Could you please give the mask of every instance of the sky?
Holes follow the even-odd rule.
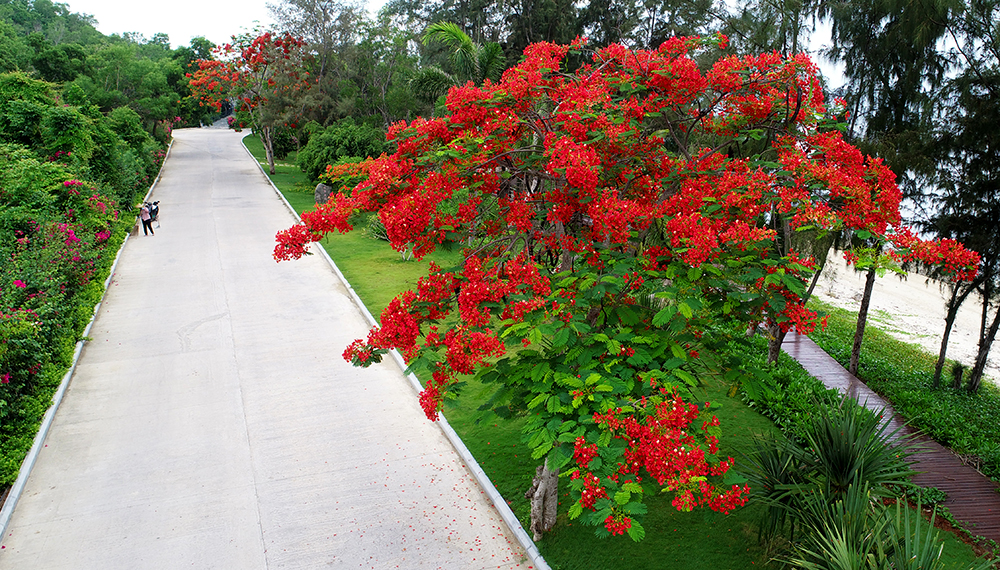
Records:
[[[203,36],[216,44],[226,43],[234,35],[254,29],[258,22],[265,27],[273,22],[267,9],[265,0],[239,1],[197,0],[171,0],[154,2],[149,0],[62,0],[71,12],[89,14],[98,21],[97,30],[106,35],[138,32],[148,39],[157,33],[167,33],[173,48],[189,45],[192,37]]]
[[[265,28],[273,23],[266,5],[268,0],[253,0],[248,2],[235,0],[171,0],[154,2],[145,0],[70,0],[66,2],[71,12],[90,14],[96,18],[98,31],[106,35],[138,32],[148,39],[157,33],[167,33],[173,48],[189,44],[192,37],[203,36],[218,45],[228,42],[233,35],[252,30],[259,24]],[[813,56],[828,79],[830,87],[836,88],[844,83],[841,72],[815,54]],[[822,26],[812,38],[812,51],[829,41],[829,26]],[[375,11],[384,4],[385,0],[368,0],[369,11]],[[270,0],[275,4],[281,0]]]

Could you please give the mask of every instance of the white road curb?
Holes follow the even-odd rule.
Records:
[[[18,476],[0,510],[0,543],[6,534],[13,512],[24,490],[28,478],[43,447],[55,415],[69,386],[86,340],[95,321],[113,277],[120,258],[131,234],[127,233],[117,253],[104,284],[104,292],[100,301],[95,305],[91,318],[82,335],[83,339],[76,343],[73,360],[53,397],[52,404],[44,415],[38,432],[33,440],[33,444],[22,463]],[[145,195],[143,201],[147,200],[160,180],[164,166],[172,148],[172,139],[156,178]]]
[[[524,530],[520,522],[471,453],[443,415],[440,415],[436,423],[444,433],[497,510],[504,521],[512,531],[528,557],[538,570],[551,570],[534,543]],[[313,250],[319,253],[330,265],[338,278],[347,289],[353,301],[362,313],[370,326],[377,326],[378,322],[370,312],[324,248],[319,244],[313,243]],[[244,144],[244,148],[257,165],[277,195],[297,221],[302,222],[294,209],[271,180],[260,163]],[[419,393],[423,389],[415,374],[405,372],[408,368],[398,351],[394,349],[389,352],[393,359],[407,377],[415,391]]]

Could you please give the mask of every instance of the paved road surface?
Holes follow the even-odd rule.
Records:
[[[277,265],[271,258],[274,234],[294,221],[230,130],[192,129],[175,131],[175,145],[152,199],[160,200],[162,224],[155,236],[130,238],[75,375],[2,544],[0,568],[13,570],[112,569],[432,568],[461,569],[527,567],[517,543],[437,427],[424,419],[412,389],[394,364],[355,370],[339,356],[348,342],[367,334],[363,318],[320,255]]]

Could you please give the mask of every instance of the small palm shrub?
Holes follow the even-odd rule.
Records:
[[[810,470],[806,484],[823,487],[828,497],[835,498],[842,496],[851,485],[868,485],[875,496],[890,497],[896,494],[890,487],[894,485],[907,485],[912,472],[909,458],[913,451],[909,446],[910,439],[901,435],[897,430],[890,430],[882,412],[875,413],[859,405],[852,398],[845,398],[839,406],[822,406],[804,432],[805,444],[793,448]]]
[[[796,440],[774,435],[757,438],[745,464],[754,499],[764,505],[759,530],[761,540],[772,541],[782,533],[789,542],[789,553],[780,558],[791,567],[807,570],[933,570],[943,568],[941,560],[942,548],[932,521],[929,525],[897,499],[900,489],[916,489],[909,480],[912,473],[910,457],[915,451],[911,439],[890,428],[880,412],[872,412],[846,396],[836,405],[817,404],[815,412],[802,425]],[[989,561],[978,568],[989,568]]]
[[[758,500],[767,505],[761,528],[761,538],[768,538],[788,525],[790,532],[806,512],[805,500],[813,500],[817,492],[831,502],[840,499],[852,485],[866,486],[877,497],[891,497],[897,493],[893,486],[909,486],[911,450],[907,448],[908,439],[889,429],[881,414],[873,413],[849,398],[844,398],[836,405],[817,404],[815,413],[802,424],[796,440],[775,436],[757,439],[753,450],[746,461],[748,478]]]
[[[784,561],[794,568],[805,570],[943,570],[945,566],[942,560],[943,545],[935,528],[936,507],[928,523],[918,513],[923,505],[918,503],[916,513],[899,501],[887,505],[872,493],[872,489],[866,485],[851,485],[848,490],[832,503],[818,491],[804,501],[805,513],[803,538]],[[986,570],[992,567],[990,561],[985,560],[971,570]]]

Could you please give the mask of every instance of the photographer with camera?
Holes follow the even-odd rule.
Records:
[[[139,216],[142,224],[144,235],[155,235],[155,234],[151,225],[152,219],[151,208],[149,203],[143,203],[140,209]]]

